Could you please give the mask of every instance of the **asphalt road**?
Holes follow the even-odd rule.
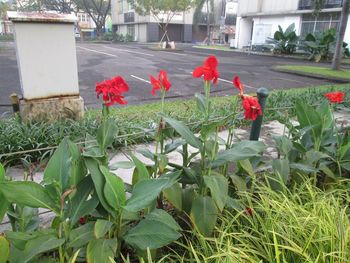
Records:
[[[167,95],[168,99],[182,99],[191,97],[197,92],[202,91],[202,80],[194,79],[191,74],[194,68],[202,64],[205,58],[210,54],[214,54],[218,57],[219,63],[220,80],[216,86],[212,88],[213,94],[224,96],[238,93],[232,86],[232,76],[239,75],[246,88],[246,92],[255,92],[258,87],[265,87],[272,89],[284,89],[329,84],[333,83],[327,81],[275,72],[271,70],[272,66],[287,64],[307,64],[309,63],[292,59],[287,59],[246,54],[234,52],[208,50],[193,48],[188,45],[182,46],[183,52],[176,53],[172,52],[150,50],[146,45],[134,44],[101,44],[77,43],[77,52],[80,92],[85,101],[86,107],[98,107],[102,104],[96,99],[95,90],[95,83],[119,75],[123,76],[130,86],[130,91],[126,96],[126,100],[131,104],[138,104],[155,101],[158,97],[153,97],[150,92],[149,75],[156,75],[160,69],[165,69],[168,73],[173,86]],[[0,114],[12,109],[8,106],[3,106],[9,103],[9,95],[14,92],[21,94],[19,76],[17,66],[15,49],[13,43],[0,43]]]

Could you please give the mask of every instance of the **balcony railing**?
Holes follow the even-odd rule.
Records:
[[[342,4],[343,0],[326,0],[325,3],[324,8],[338,8],[342,6]],[[313,9],[313,1],[311,0],[300,0],[299,3],[298,9],[301,10]]]

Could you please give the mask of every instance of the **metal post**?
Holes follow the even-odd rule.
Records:
[[[250,140],[254,141],[258,141],[259,139],[262,123],[263,120],[264,110],[269,93],[269,90],[266,88],[259,88],[257,91],[257,95],[259,102],[260,105],[263,112],[263,114],[256,119],[252,124],[252,126],[250,136]]]
[[[13,110],[14,113],[18,113],[20,109],[19,106],[19,98],[17,94],[15,93],[13,93],[10,95],[10,99]]]

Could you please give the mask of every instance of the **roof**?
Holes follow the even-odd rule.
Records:
[[[7,14],[8,18],[13,22],[26,22],[47,23],[74,23],[78,20],[74,14],[61,14],[53,12],[24,12],[8,11]]]

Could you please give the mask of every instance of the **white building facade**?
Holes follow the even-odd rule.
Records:
[[[322,32],[331,28],[339,29],[339,25],[341,13],[342,0],[325,0],[325,7],[317,17],[313,15],[311,0],[238,0],[238,7],[236,40],[235,44],[237,48],[242,48],[253,45],[262,45],[266,43],[266,39],[273,36],[279,25],[285,30],[290,25],[294,22],[296,29],[296,34],[302,37],[309,33]],[[344,41],[350,44],[350,18]]]

